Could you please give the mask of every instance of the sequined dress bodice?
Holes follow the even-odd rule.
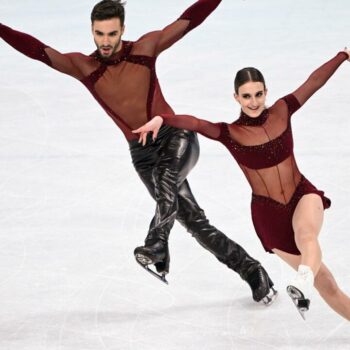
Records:
[[[293,151],[293,141],[291,123],[291,117],[316,91],[322,87],[344,61],[350,58],[346,52],[339,52],[338,54],[315,70],[302,85],[297,88],[294,92],[276,101],[271,107],[266,109],[256,118],[250,117],[242,112],[238,120],[230,124],[224,123],[215,123],[189,115],[171,115],[161,114],[165,124],[176,127],[196,131],[209,138],[220,142],[224,144],[238,163],[256,196],[265,197],[284,205],[289,203],[297,187],[302,180],[302,176],[297,166]]]
[[[299,104],[293,95],[289,95],[278,101],[270,108],[265,109],[259,117],[255,118],[251,118],[242,112],[239,119],[231,124],[221,123],[221,132],[218,140],[226,146],[237,162],[244,173],[251,187],[254,194],[271,198],[280,203],[287,204],[292,196],[301,178],[301,174],[296,163],[293,152],[293,141],[290,117],[295,110],[299,108]]]

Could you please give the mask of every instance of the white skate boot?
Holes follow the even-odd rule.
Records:
[[[287,287],[287,293],[288,293],[303,319],[305,320],[305,312],[309,310],[310,300],[309,299],[313,289],[314,280],[314,276],[312,271],[310,267],[305,265],[299,265],[297,274]]]

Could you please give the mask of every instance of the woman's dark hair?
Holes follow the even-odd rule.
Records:
[[[264,78],[261,72],[257,69],[253,67],[247,67],[238,71],[235,78],[234,83],[234,85],[235,93],[238,94],[239,87],[243,85],[248,82],[259,82],[263,83],[264,87],[266,90],[266,86]]]
[[[125,17],[125,11],[124,7],[125,3],[120,0],[102,0],[94,6],[94,7],[91,14],[91,20],[92,24],[95,20],[101,21],[110,19],[115,17],[119,18],[122,26],[124,25]]]

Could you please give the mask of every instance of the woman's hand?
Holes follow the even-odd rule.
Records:
[[[343,51],[344,52],[348,55],[348,61],[350,61],[350,51],[346,46]]]
[[[137,129],[132,131],[132,133],[138,133],[140,134],[139,139],[139,143],[143,142],[142,143],[143,147],[146,144],[148,131],[153,133],[152,138],[154,140],[156,139],[158,134],[159,130],[163,123],[163,118],[159,116],[155,116],[155,117],[141,127]]]

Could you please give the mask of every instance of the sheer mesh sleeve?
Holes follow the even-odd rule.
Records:
[[[203,22],[216,8],[220,4],[221,0],[199,0],[191,6],[180,16],[178,20],[169,25],[162,30],[158,32],[154,32],[153,38],[157,40],[156,47],[156,55],[160,54],[163,51],[171,46],[179,40],[186,34],[190,31],[195,28]]]
[[[208,121],[197,118],[193,116],[187,115],[179,115],[161,114],[162,119],[163,117],[164,124],[175,127],[180,129],[184,129],[198,132],[203,135],[211,139],[216,140],[220,137],[221,131],[221,123],[212,123]]]
[[[0,23],[0,34],[1,38],[18,51],[30,58],[40,61],[61,72],[75,77],[80,80],[83,77],[80,71],[74,62],[80,54],[62,54],[44,44],[37,39],[29,35],[12,29]]]
[[[339,52],[336,56],[324,64],[312,73],[310,76],[298,89],[294,91],[292,95],[294,95],[299,102],[301,106],[318,90],[322,87],[335,72],[342,63],[350,57],[344,52]]]

